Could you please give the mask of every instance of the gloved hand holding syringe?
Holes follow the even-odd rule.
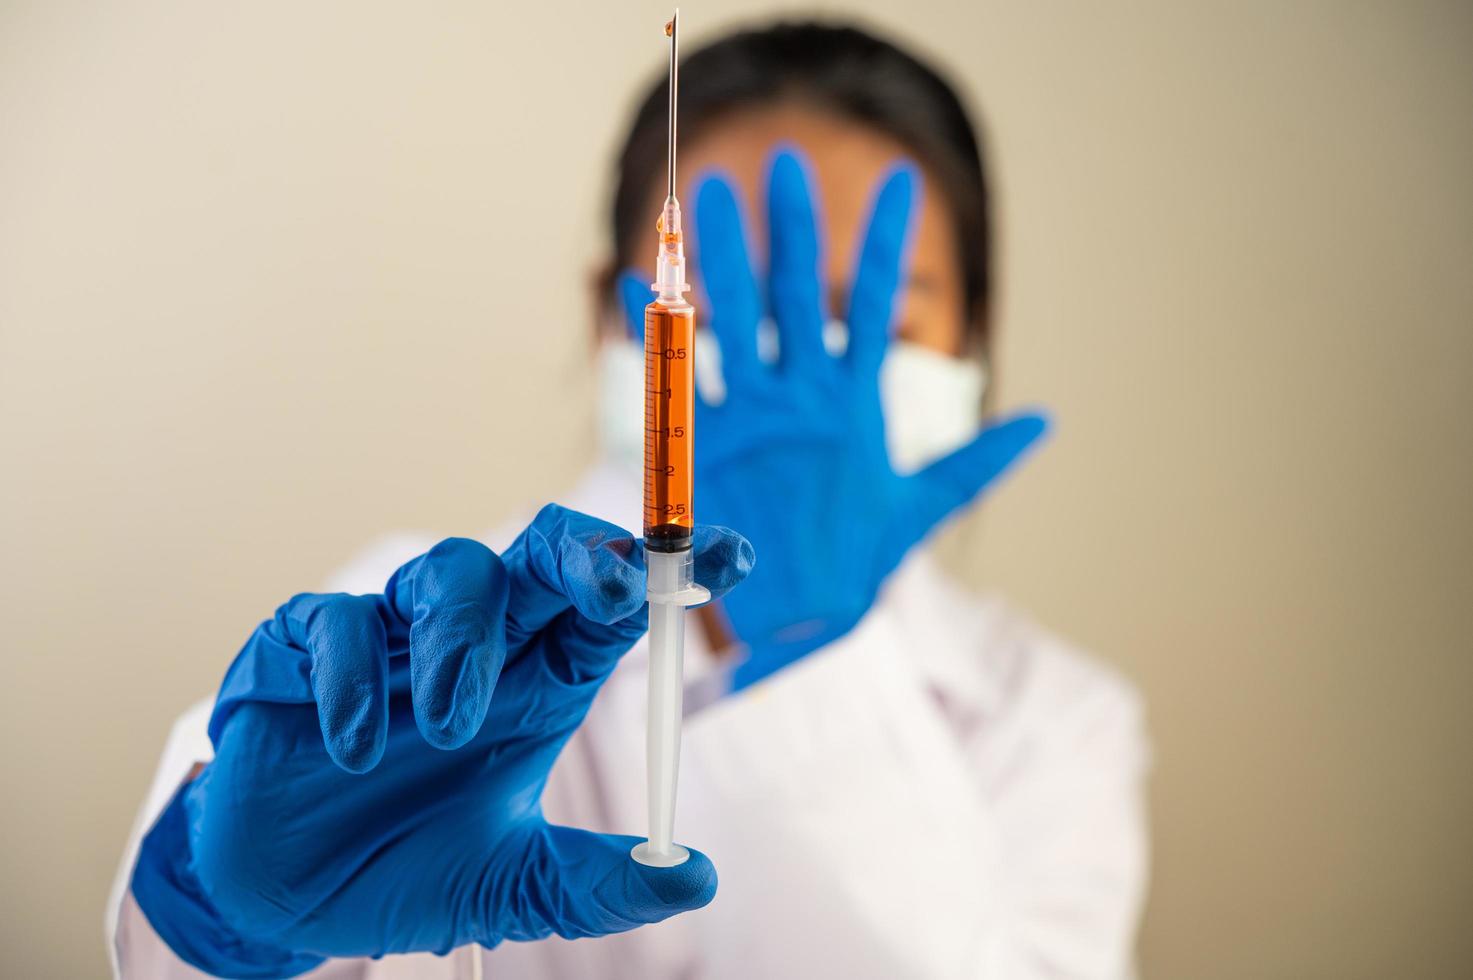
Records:
[[[672,841],[682,716],[684,609],[710,600],[709,591],[694,583],[691,541],[693,529],[694,309],[683,296],[687,289],[680,208],[676,195],[676,135],[678,76],[678,9],[664,30],[670,39],[667,194],[657,225],[659,240],[656,281],[651,285],[657,297],[644,310],[645,420],[643,517],[649,604],[649,665],[647,755],[649,839],[632,850],[634,859],[650,866],[674,866],[687,860],[688,850]]]

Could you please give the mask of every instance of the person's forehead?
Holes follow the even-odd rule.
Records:
[[[714,169],[732,178],[748,201],[760,203],[768,165],[776,147],[784,145],[795,147],[808,161],[827,199],[832,197],[834,206],[865,206],[875,182],[889,167],[906,156],[903,145],[882,131],[820,110],[798,105],[783,105],[725,113],[687,147],[681,147],[682,182],[689,187]]]
[[[705,177],[716,172],[731,180],[743,209],[750,243],[760,250],[766,237],[765,184],[773,153],[780,146],[794,147],[807,160],[815,186],[816,209],[831,266],[847,269],[882,176],[909,155],[902,143],[880,130],[801,103],[732,111],[711,122],[698,137],[680,148],[680,198],[687,209],[694,210],[696,186]],[[936,209],[935,195],[923,193],[918,245],[923,254],[946,240],[947,217]]]

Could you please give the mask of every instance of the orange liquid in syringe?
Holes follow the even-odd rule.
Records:
[[[690,546],[692,527],[694,379],[694,310],[688,305],[667,308],[656,301],[645,308],[645,363],[646,367],[643,522],[647,548],[659,551],[680,551]]]

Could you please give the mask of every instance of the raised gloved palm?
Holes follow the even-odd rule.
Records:
[[[719,347],[725,398],[717,405],[699,401],[696,422],[696,510],[702,517],[742,528],[762,558],[746,584],[722,603],[732,629],[751,655],[734,673],[733,687],[743,687],[851,630],[873,604],[881,585],[912,547],[1010,467],[1047,427],[1041,415],[1025,413],[988,425],[969,443],[912,475],[897,475],[887,452],[879,379],[890,338],[918,175],[908,164],[897,167],[882,180],[864,236],[846,310],[847,346],[839,357],[825,347],[819,236],[804,166],[794,152],[777,153],[768,182],[768,269],[763,291],[751,268],[739,206],[727,181],[708,177],[698,190],[694,209],[700,277],[709,306],[708,321]],[[765,314],[776,323],[778,357],[770,363],[758,354],[758,325]],[[625,307],[632,318],[642,300],[638,277],[623,277]]]
[[[675,869],[647,868],[628,857],[637,839],[548,825],[538,803],[552,764],[619,658],[646,629],[643,547],[616,526],[549,505],[501,557],[474,541],[451,538],[397,571],[381,596],[300,595],[258,628],[227,673],[209,725],[217,756],[175,799],[145,842],[134,877],[133,892],[158,932],[183,959],[218,976],[291,977],[330,957],[447,950],[463,944],[620,932],[707,903],[715,892],[715,869],[699,851]],[[735,532],[703,526],[696,534],[696,577],[715,594],[725,593],[752,567],[752,548]]]

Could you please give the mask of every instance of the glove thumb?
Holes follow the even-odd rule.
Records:
[[[535,845],[541,852],[525,862],[522,886],[523,912],[533,918],[528,935],[518,935],[516,927],[506,931],[506,939],[532,939],[555,933],[565,938],[593,937],[626,931],[704,906],[714,898],[717,886],[716,870],[707,856],[692,849],[688,860],[676,867],[656,868],[637,863],[629,854],[642,838],[624,835],[605,835],[568,827],[546,826]]]
[[[1048,430],[1049,423],[1044,415],[1029,411],[989,425],[972,441],[908,478],[910,494],[909,519],[902,530],[898,544],[902,553],[930,533],[933,528],[953,512],[968,503],[1015,464]]]

